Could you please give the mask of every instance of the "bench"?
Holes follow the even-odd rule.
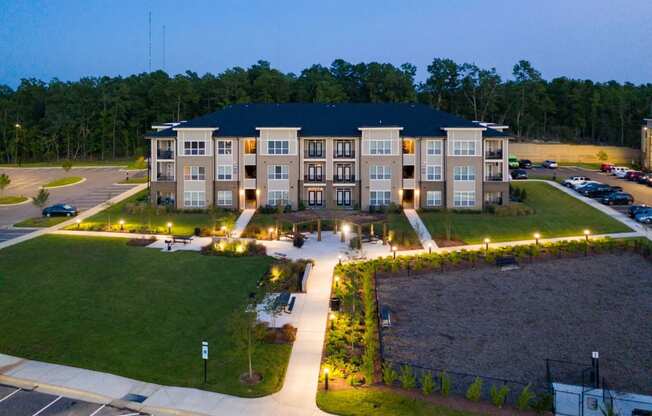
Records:
[[[501,268],[502,271],[514,270],[519,268],[518,262],[517,262],[515,257],[513,256],[500,256],[502,257],[497,257],[496,261],[496,265]]]
[[[172,242],[175,243],[180,243],[187,244],[191,242],[192,238],[193,237],[181,236],[173,236]]]
[[[380,311],[381,317],[381,324],[382,328],[387,328],[391,327],[391,313],[388,307],[386,306],[382,306]]]

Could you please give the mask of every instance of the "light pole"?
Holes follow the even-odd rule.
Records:
[[[397,246],[392,246],[393,258],[394,259],[396,259]]]
[[[123,231],[124,231],[124,227],[125,221],[122,219],[119,220],[120,230]]]
[[[489,246],[490,240],[489,238],[485,238],[484,241],[485,246],[485,250],[487,253]]]
[[[429,243],[428,246],[429,254],[432,254],[432,243]]]
[[[18,156],[19,150],[19,129],[21,129],[21,124],[17,123],[15,125],[15,158],[16,162],[20,167],[20,161]]]
[[[167,224],[168,234],[171,234],[172,226],[173,225],[172,222],[167,222]]]
[[[327,392],[328,388],[329,376],[329,371],[328,367],[325,367],[324,369],[325,385],[325,389]]]
[[[269,227],[268,230],[268,234],[271,241],[273,239],[273,235],[274,229],[273,227]]]
[[[342,256],[340,253],[338,256],[338,261],[341,266],[342,263]]]
[[[81,221],[80,219],[76,219],[77,228],[79,231],[80,227]]]
[[[540,233],[536,232],[538,233],[534,233],[535,243],[538,247],[539,243],[539,240],[541,236]]]

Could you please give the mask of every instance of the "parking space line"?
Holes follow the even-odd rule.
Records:
[[[54,404],[64,396],[59,396],[51,402],[40,410],[32,415],[33,416],[37,416]]]
[[[0,403],[8,399],[15,394],[22,390],[22,388],[18,388],[18,389],[14,391],[6,396],[4,398],[0,399]]]
[[[94,416],[100,412],[100,411],[106,407],[106,405],[104,404],[102,405],[96,410],[91,414],[88,416]]]

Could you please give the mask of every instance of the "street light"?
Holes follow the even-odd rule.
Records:
[[[484,241],[485,247],[485,251],[488,251],[490,240],[489,238],[485,238]]]
[[[328,390],[329,372],[329,368],[327,367],[324,368],[325,386],[325,390]]]
[[[392,246],[393,258],[396,259],[397,246]]]
[[[122,218],[120,221],[119,219],[120,229],[122,231],[124,231],[124,226],[125,222]]]
[[[537,233],[534,233],[535,242],[538,247],[539,244],[539,240],[541,236],[540,233],[536,232]]]
[[[172,222],[167,222],[168,234],[171,234],[172,224],[173,226]]]

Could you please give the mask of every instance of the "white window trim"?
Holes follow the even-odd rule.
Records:
[[[268,139],[266,142],[266,150],[268,155],[290,155],[290,143],[289,139]],[[274,147],[275,151],[273,154],[271,151],[271,143],[281,143],[280,147],[283,151],[284,145],[283,147],[282,143],[286,143],[287,145],[287,153],[282,152],[277,154],[276,150],[277,148],[276,144]]]
[[[369,167],[369,180],[391,180],[392,174],[391,167],[383,165],[373,165]],[[382,174],[383,175],[379,175],[379,174],[381,170]]]
[[[267,205],[274,206],[278,206],[281,200],[281,205],[285,205],[289,204],[289,191],[285,190],[270,190],[267,194]],[[279,199],[277,194],[280,194],[281,197]],[[272,200],[272,194],[274,197]]]
[[[183,177],[184,177],[184,181],[189,182],[204,182],[206,179],[206,170],[204,166],[184,166]],[[192,179],[193,175],[199,177],[200,175],[199,170],[203,168],[203,179]],[[189,179],[186,174],[186,169],[189,169]],[[198,171],[195,173],[193,173],[193,169],[195,169]]]
[[[393,155],[393,139],[389,138],[387,139],[368,139],[368,154],[375,156],[389,156]],[[387,149],[385,144],[389,143],[389,152],[385,152]],[[374,144],[375,150],[375,154],[372,150],[372,144]],[[382,149],[383,153],[377,152]],[[382,146],[379,145],[382,143]]]
[[[442,205],[442,192],[440,191],[427,191],[426,194],[426,206],[429,207],[441,207]],[[433,195],[438,195],[437,199],[436,197],[431,199],[431,195],[435,194]],[[432,201],[433,203],[430,202]]]
[[[184,139],[181,143],[181,152],[183,156],[210,156],[209,147],[209,142],[204,139]],[[204,143],[204,153],[202,154],[196,153],[198,154],[188,153],[186,151],[186,143]],[[191,147],[190,151],[192,151],[192,144]],[[199,152],[199,145],[197,149]]]
[[[475,166],[455,166],[453,169],[453,180],[457,182],[475,182],[476,178]],[[462,170],[462,168],[466,170],[465,174],[460,173],[459,176],[457,173],[458,169]],[[458,175],[460,178],[458,179]]]
[[[443,181],[443,169],[442,165],[436,165],[432,164],[430,165],[426,165],[426,168],[425,181],[434,181],[438,182]],[[433,174],[436,169],[437,168],[439,168],[439,176],[438,180],[434,175],[433,176],[432,180],[429,176],[428,168],[433,168]]]
[[[184,191],[184,198],[183,202],[184,204],[184,208],[206,208],[205,191]],[[197,198],[193,198],[194,195]]]
[[[231,140],[217,140],[215,144],[216,154],[219,156],[232,156],[233,154],[233,141]],[[228,149],[229,153],[219,153],[220,144],[224,144],[225,151],[228,146]]]
[[[233,204],[233,192],[229,190],[219,190],[217,191],[216,200],[216,205],[219,206],[232,206]],[[229,195],[229,197],[225,198],[226,195]],[[220,195],[222,195],[222,198],[220,198]]]
[[[378,207],[379,206],[386,206],[391,204],[391,191],[381,190],[376,191],[370,191],[369,196],[369,205]],[[382,194],[382,205],[377,202],[381,202],[379,198],[380,194]],[[376,202],[376,204],[373,203]]]
[[[475,191],[455,191],[453,197],[453,206],[457,208],[471,208],[476,206],[476,200]]]
[[[454,139],[450,141],[449,156],[460,157],[472,157],[481,156],[478,147],[478,140],[468,140]],[[473,153],[467,153],[471,150],[469,146],[466,147],[461,144],[467,144],[465,145],[473,144]],[[456,146],[458,143],[460,146],[460,153],[456,153]]]
[[[289,178],[289,165],[269,165],[267,169],[267,179],[270,180],[288,180]],[[281,167],[281,171],[280,176],[282,177],[276,177],[276,169],[277,167]]]
[[[220,164],[216,166],[215,179],[217,181],[233,181],[234,173],[233,165],[227,164]],[[220,168],[230,168],[229,170],[230,174],[230,178],[228,179],[221,179],[219,178],[220,172],[219,174]]]
[[[440,138],[436,140],[427,140],[426,143],[426,152],[427,156],[442,156],[443,150],[443,142]],[[440,152],[438,153],[430,153],[431,148],[431,146],[433,151],[437,150]]]

